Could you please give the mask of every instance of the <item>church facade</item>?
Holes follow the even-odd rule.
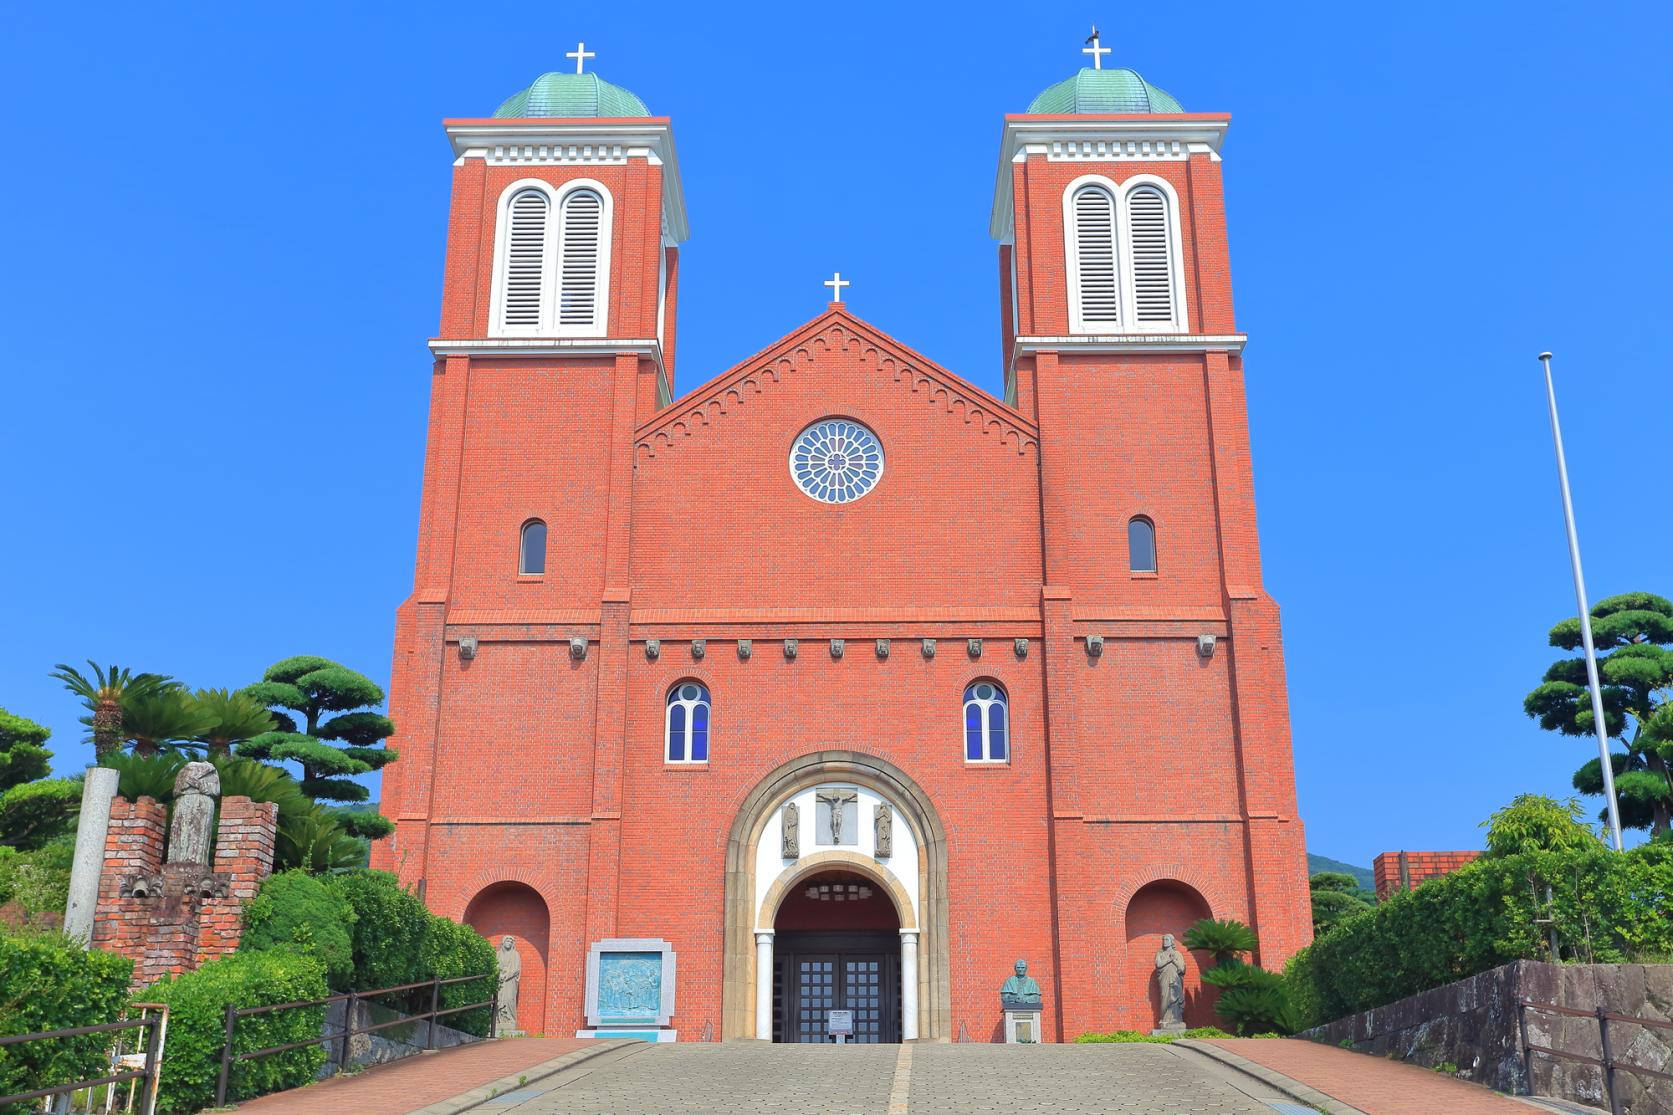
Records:
[[[382,808],[397,827],[373,854],[439,912],[513,944],[520,959],[519,1028],[569,1035],[588,1026],[589,956],[610,940],[655,941],[670,954],[662,1038],[826,1041],[831,1010],[851,1010],[855,1041],[1003,1040],[999,988],[1021,957],[1043,992],[1043,1039],[1156,1024],[1158,945],[1202,917],[1238,918],[1259,932],[1258,961],[1274,968],[1311,938],[1303,832],[1296,808],[1278,609],[1261,584],[1239,333],[1232,312],[1219,151],[1230,117],[1190,112],[1130,70],[1086,68],[1004,122],[991,230],[998,245],[1004,398],[995,398],[847,311],[836,279],[829,308],[715,378],[675,396],[675,337],[686,216],[671,122],[592,73],[548,73],[488,117],[445,122],[456,157],[413,594],[399,609],[391,694],[400,760],[385,770]],[[1212,1022],[1197,956],[1186,954],[1186,1023]]]

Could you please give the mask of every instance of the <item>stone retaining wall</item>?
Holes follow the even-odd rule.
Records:
[[[1519,1039],[1517,1003],[1523,999],[1589,1011],[1602,1007],[1610,1012],[1665,1021],[1673,1019],[1673,965],[1557,965],[1523,960],[1304,1032],[1303,1037],[1434,1068],[1454,1064],[1459,1076],[1511,1094],[1548,1096],[1608,1109],[1599,1067],[1534,1055],[1531,1083],[1524,1071]],[[1527,1015],[1529,1044],[1595,1058],[1601,1057],[1598,1023],[1594,1019],[1561,1017],[1530,1010]],[[1611,1043],[1617,1064],[1631,1063],[1673,1073],[1673,1030],[1611,1022]],[[1616,1070],[1616,1089],[1626,1115],[1644,1115],[1673,1111],[1673,1083]]]

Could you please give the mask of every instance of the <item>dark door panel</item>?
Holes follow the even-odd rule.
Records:
[[[898,1043],[899,1037],[898,934],[857,932],[842,934],[783,933],[775,943],[775,1032],[782,1043],[833,1043],[827,1032],[828,1012],[836,1008],[853,1011],[854,1043]]]

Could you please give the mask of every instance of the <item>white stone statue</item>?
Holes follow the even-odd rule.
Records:
[[[501,1034],[518,1033],[518,1007],[521,971],[521,959],[513,936],[507,935],[502,938],[497,954],[499,980],[496,996],[496,1031]]]
[[[1161,947],[1155,958],[1156,978],[1159,986],[1160,1016],[1156,1033],[1180,1032],[1184,1030],[1183,1012],[1185,1003],[1184,976],[1186,964],[1183,956],[1175,947],[1173,934],[1164,934]]]

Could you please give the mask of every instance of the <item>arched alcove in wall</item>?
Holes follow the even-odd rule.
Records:
[[[947,938],[947,863],[945,831],[925,792],[894,764],[858,752],[833,750],[812,753],[787,762],[758,783],[743,801],[729,837],[726,863],[723,1010],[723,1038],[755,1037],[765,1007],[758,993],[772,974],[758,972],[758,955],[770,948],[771,933],[787,889],[817,872],[848,869],[870,878],[889,893],[899,917],[902,948],[915,950],[915,957],[902,956],[902,966],[916,965],[914,1022],[915,1036],[928,1039],[950,1037],[950,961]],[[813,830],[816,813],[810,808],[803,823],[805,851],[791,860],[779,857],[777,843],[783,839],[780,811],[786,802],[826,785],[853,787],[861,802],[889,803],[894,812],[894,853],[877,854],[871,818],[862,825],[864,835],[854,848],[821,847]]]
[[[1216,1025],[1211,996],[1205,996],[1200,973],[1207,960],[1202,954],[1186,951],[1181,938],[1194,922],[1212,916],[1208,903],[1196,889],[1178,880],[1164,879],[1147,883],[1132,895],[1125,912],[1128,967],[1125,1002],[1146,1004],[1151,1028],[1160,1014],[1160,990],[1155,975],[1155,959],[1165,933],[1175,935],[1176,945],[1185,958],[1186,1024],[1192,1027]]]
[[[549,911],[545,902],[535,890],[522,882],[499,882],[484,888],[468,903],[463,920],[498,948],[503,937],[510,935],[514,940],[522,965],[518,999],[518,1027],[528,1033],[542,1033],[545,1029],[546,981],[550,925]]]

